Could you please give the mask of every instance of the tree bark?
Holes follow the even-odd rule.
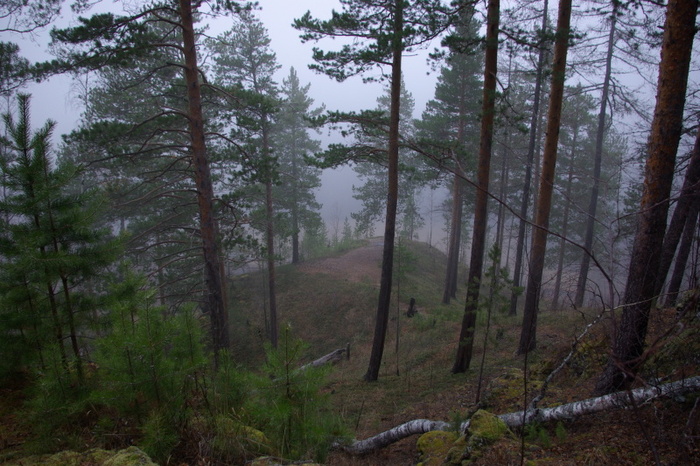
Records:
[[[659,275],[657,279],[655,294],[659,296],[661,292],[682,234],[687,228],[686,224],[690,221],[690,212],[700,201],[700,130],[699,128],[685,175],[684,183],[681,190],[667,231],[664,238],[659,269]],[[677,260],[685,261],[687,256],[683,257],[679,252]],[[678,293],[678,287],[674,292]]]
[[[206,148],[197,60],[192,4],[190,0],[180,0],[180,14],[184,56],[185,60],[184,73],[187,88],[188,104],[188,120],[191,145],[190,149],[195,175],[195,180],[200,220],[200,229],[203,251],[206,289],[205,310],[209,313],[211,325],[211,343],[216,357],[217,352],[229,348],[228,318],[224,295],[217,241],[217,227],[213,212],[213,202],[214,196],[209,163],[206,152]]]
[[[686,220],[682,237],[679,244],[677,257],[673,272],[669,281],[667,292],[667,298],[665,303],[666,307],[672,307],[676,305],[681,285],[686,272],[686,265],[691,252],[691,248],[694,238],[697,226],[697,221],[700,208],[700,203],[696,202],[691,206],[690,211]]]
[[[551,408],[539,409],[507,413],[498,416],[509,428],[514,429],[520,428],[524,425],[536,422],[542,423],[563,420],[571,420],[578,417],[612,409],[632,407],[647,403],[659,398],[675,396],[700,391],[700,377],[693,377],[655,387],[644,387],[629,391],[623,391],[608,395],[565,404]],[[365,454],[384,447],[410,436],[438,430],[451,430],[451,424],[443,421],[436,421],[425,419],[416,419],[403,424],[364,440],[354,442],[349,445],[338,444],[334,446],[352,454]],[[467,431],[470,425],[470,420],[461,423],[459,430],[463,433]]]
[[[519,294],[517,291],[521,284],[522,267],[529,200],[532,181],[532,173],[534,158],[537,136],[537,129],[539,118],[541,98],[541,92],[543,77],[543,69],[545,65],[545,48],[544,44],[540,44],[536,74],[532,113],[530,122],[528,148],[525,176],[523,186],[523,191],[519,215],[520,219],[516,249],[516,256],[513,275],[513,291],[511,295],[511,299],[509,315],[513,316],[517,314],[517,307]],[[544,4],[542,24],[542,33],[546,30],[547,26],[548,12],[548,0],[545,0]]]
[[[650,311],[656,287],[663,239],[665,231],[677,149],[681,134],[683,113],[698,4],[698,0],[670,0],[668,3],[663,37],[656,104],[648,146],[648,156],[646,161],[644,187],[624,298],[624,309],[614,335],[612,353],[596,387],[596,394],[609,393],[629,385],[640,366]]]
[[[462,225],[463,201],[462,186],[463,180],[455,174],[453,182],[452,211],[450,232],[445,284],[442,301],[443,304],[449,304],[451,299],[455,297],[456,293],[458,272]]]
[[[394,20],[392,68],[390,99],[390,114],[388,148],[388,185],[386,215],[380,287],[373,342],[368,368],[364,377],[364,381],[376,381],[379,374],[386,336],[390,307],[393,267],[393,262],[398,194],[398,175],[399,137],[401,81],[401,69],[403,46],[403,0],[394,0],[395,16]]]
[[[498,34],[500,15],[500,0],[488,0],[488,11],[484,75],[483,104],[477,182],[472,245],[469,271],[467,282],[467,292],[465,308],[458,343],[456,358],[451,373],[458,373],[465,372],[469,367],[473,350],[474,330],[479,298],[484,256],[487,219],[487,207],[492,146],[496,87],[498,44]]]
[[[610,19],[611,23],[608,39],[608,48],[606,58],[606,65],[596,135],[596,143],[594,157],[593,183],[589,200],[588,215],[584,240],[584,250],[578,278],[576,295],[574,303],[577,307],[581,307],[584,299],[593,244],[593,239],[600,185],[600,178],[602,162],[603,147],[605,132],[607,103],[611,78],[612,59],[619,4],[619,0],[612,0],[613,8]]]
[[[559,254],[557,264],[557,271],[555,277],[555,286],[550,310],[554,311],[558,310],[564,259],[566,247],[566,242],[565,240],[568,236],[569,219],[572,201],[571,199],[574,171],[574,167],[576,151],[576,147],[578,140],[579,126],[577,121],[573,134],[571,156],[569,162],[566,190],[565,191],[565,204],[561,237],[559,243]]]
[[[528,283],[526,293],[520,342],[518,350],[518,354],[526,353],[536,348],[536,329],[540,290],[544,266],[546,247],[557,154],[565,78],[566,64],[570,32],[571,0],[560,0],[552,73],[552,78],[545,144],[542,162],[542,168],[538,199],[537,203],[529,267]]]

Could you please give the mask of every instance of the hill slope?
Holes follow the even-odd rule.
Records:
[[[351,358],[335,366],[327,388],[338,411],[360,439],[418,417],[443,420],[461,419],[476,408],[476,392],[482,393],[480,405],[497,414],[520,410],[526,400],[523,377],[526,360],[514,355],[519,334],[520,317],[510,317],[498,310],[493,311],[489,335],[485,335],[486,319],[485,310],[477,322],[474,360],[466,374],[450,374],[462,312],[464,289],[459,290],[457,301],[447,305],[440,304],[445,256],[424,243],[404,242],[398,249],[390,327],[379,382],[368,384],[361,381],[368,361],[375,316],[382,242],[372,239],[358,248],[297,266],[282,266],[278,273],[278,305],[281,322],[288,322],[293,336],[301,338],[309,344],[306,361],[350,344]],[[666,464],[689,464],[695,462],[693,435],[697,435],[697,414],[690,400],[680,404],[659,402],[634,412],[611,412],[555,426],[541,426],[530,429],[525,457],[540,464],[650,464],[656,455]],[[538,350],[527,358],[528,399],[537,391],[543,379],[567,355],[576,336],[594,316],[592,311],[544,313],[539,317]],[[605,328],[599,327],[581,343],[571,363],[554,379],[541,406],[549,406],[590,397],[594,382],[608,353]],[[264,279],[260,274],[249,274],[234,281],[234,300],[237,306],[233,329],[237,351],[254,364],[261,360],[265,323]],[[666,356],[661,350],[651,373],[676,377],[697,374],[692,348],[700,349],[697,330],[670,340]],[[413,437],[361,459],[338,453],[331,456],[330,464],[410,464],[419,461]],[[520,442],[509,441],[488,449],[477,464],[520,464]],[[673,311],[655,313],[652,325],[651,339],[673,327]],[[406,316],[410,298],[416,298],[419,312],[413,319]],[[485,355],[482,382],[478,382],[481,358]],[[696,320],[690,328],[698,329]]]

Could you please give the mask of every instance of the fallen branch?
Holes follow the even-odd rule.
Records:
[[[300,367],[299,370],[302,371],[307,369],[310,367],[318,367],[323,366],[330,363],[335,363],[341,360],[345,354],[345,358],[349,359],[350,355],[350,345],[348,344],[346,348],[340,348],[317,359]]]
[[[658,398],[680,395],[686,393],[700,391],[700,376],[652,387],[644,387],[628,391],[624,391],[549,408],[515,412],[504,414],[498,416],[511,429],[522,427],[524,418],[526,424],[534,422],[548,422],[560,420],[570,420],[577,417],[615,408],[626,408],[652,401]],[[364,440],[355,441],[348,445],[336,444],[335,447],[353,454],[365,454],[384,447],[410,436],[436,430],[446,430],[450,428],[450,424],[446,422],[417,419],[405,423],[379,434]],[[470,424],[470,419],[460,425],[460,432],[466,432]]]

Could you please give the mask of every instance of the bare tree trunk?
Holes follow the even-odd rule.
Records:
[[[666,307],[672,307],[676,305],[681,285],[686,272],[686,266],[688,258],[691,253],[691,248],[694,238],[697,226],[697,221],[700,208],[700,204],[696,201],[691,207],[687,217],[683,234],[678,249],[678,253],[671,278],[670,277],[667,293],[667,299],[665,303]]]
[[[532,173],[536,143],[541,99],[541,92],[543,77],[543,69],[545,65],[545,57],[546,53],[544,44],[540,44],[536,74],[532,113],[530,124],[526,168],[520,210],[520,218],[517,243],[516,248],[516,256],[513,277],[513,293],[512,291],[509,315],[516,315],[519,294],[517,291],[521,284],[522,267],[529,200],[532,181]],[[548,8],[548,0],[545,0],[544,4],[542,24],[543,33],[547,28]]]
[[[567,55],[570,32],[571,0],[560,0],[552,73],[552,78],[545,144],[542,162],[542,170],[535,219],[529,267],[528,283],[526,293],[520,342],[518,350],[518,354],[526,353],[536,348],[536,329],[540,290],[543,273],[552,196],[556,163],[565,77]]]
[[[269,307],[270,321],[270,341],[274,349],[278,347],[278,334],[279,330],[276,300],[276,276],[273,215],[274,216],[272,189],[272,182],[268,179],[265,184],[266,198],[265,207],[266,205],[266,236],[267,258],[268,280]]]
[[[449,304],[451,298],[455,298],[456,294],[458,272],[462,225],[463,201],[462,187],[463,181],[459,176],[455,175],[453,182],[452,211],[446,274],[442,303]]]
[[[563,270],[563,263],[565,254],[566,244],[565,238],[567,238],[569,217],[571,208],[571,195],[573,182],[574,168],[577,141],[578,139],[579,127],[577,122],[575,127],[572,142],[572,147],[565,193],[565,206],[561,236],[559,243],[559,254],[555,279],[555,287],[550,310],[557,311],[559,307],[559,298],[561,290],[561,282]]]
[[[389,136],[388,145],[388,189],[384,241],[380,287],[373,342],[368,368],[364,377],[364,381],[377,381],[385,343],[390,308],[397,207],[398,199],[398,176],[399,138],[401,75],[403,19],[403,0],[395,0],[395,15],[393,39],[392,75],[391,79]]]
[[[188,119],[191,144],[191,154],[195,175],[195,180],[200,220],[200,229],[203,251],[206,288],[205,310],[210,314],[212,348],[215,353],[215,363],[219,363],[216,354],[220,351],[229,347],[228,318],[224,295],[217,241],[217,227],[213,212],[213,188],[206,149],[201,100],[201,93],[199,81],[192,5],[190,0],[180,0],[180,13],[185,63],[184,70],[188,99]]]
[[[482,274],[487,222],[487,206],[493,133],[495,101],[498,46],[498,34],[500,14],[500,0],[488,0],[488,11],[484,75],[483,104],[477,182],[472,245],[469,271],[467,282],[467,292],[465,308],[458,343],[458,348],[452,373],[463,373],[469,366],[473,352],[474,334]]]
[[[609,393],[629,385],[640,366],[651,306],[655,292],[662,246],[665,231],[677,149],[681,135],[682,121],[698,4],[698,0],[670,0],[668,4],[663,38],[656,104],[648,146],[648,156],[646,161],[644,187],[624,300],[625,306],[614,336],[612,353],[596,387],[596,393]]]
[[[607,103],[611,78],[612,59],[619,4],[619,0],[612,0],[613,8],[610,18],[610,27],[608,39],[608,48],[606,58],[606,63],[596,135],[596,142],[594,159],[593,183],[589,201],[588,214],[584,244],[583,255],[578,278],[577,289],[574,304],[578,307],[582,306],[584,298],[590,264],[590,256],[592,252],[594,231],[600,186],[603,146],[605,134]]]
[[[665,235],[661,255],[661,260],[659,268],[659,275],[657,279],[655,294],[659,295],[661,292],[676,251],[679,241],[685,229],[686,224],[689,220],[689,216],[693,206],[700,202],[700,130],[699,128],[696,138],[691,157],[686,170],[684,182],[681,190],[667,231]],[[684,260],[687,258],[681,257],[679,250],[678,259]]]

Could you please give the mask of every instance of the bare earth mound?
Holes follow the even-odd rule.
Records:
[[[321,273],[344,279],[353,282],[369,281],[372,283],[378,283],[381,275],[381,260],[383,248],[383,240],[380,238],[371,238],[367,245],[349,251],[340,256],[327,258],[303,263],[298,268],[299,271],[306,274],[314,274]]]

